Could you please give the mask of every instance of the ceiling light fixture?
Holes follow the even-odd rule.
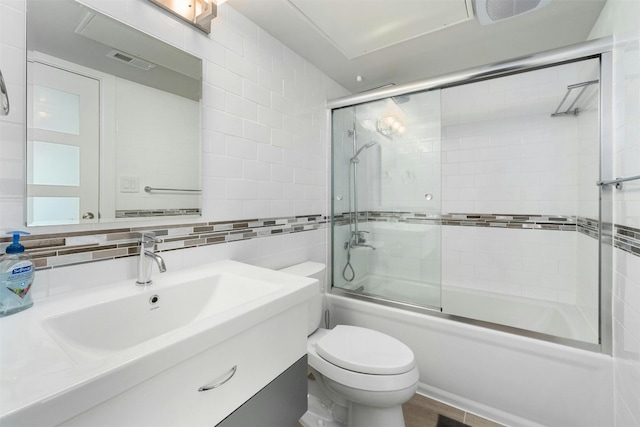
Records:
[[[400,135],[406,132],[406,128],[400,119],[393,116],[387,116],[377,121],[377,131],[383,135],[387,136],[391,136],[395,134],[399,134]]]
[[[173,15],[190,24],[202,31],[208,34],[211,32],[211,22],[217,15],[217,4],[212,0],[147,0],[164,9]]]

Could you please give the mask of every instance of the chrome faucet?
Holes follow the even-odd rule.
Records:
[[[140,253],[138,261],[138,278],[135,285],[142,286],[150,285],[152,283],[151,276],[152,263],[148,258],[155,260],[158,265],[160,273],[162,273],[166,271],[165,263],[162,257],[154,252],[154,246],[156,242],[155,232],[143,232],[141,236]]]
[[[368,244],[364,234],[369,234],[369,231],[360,230],[356,232],[352,232],[352,237],[349,242],[345,246],[345,250],[348,246],[352,248],[359,247],[367,247],[373,250],[377,249],[372,245]]]
[[[354,237],[354,241],[356,245],[361,245],[366,243],[366,239],[364,235],[364,233],[370,234],[369,233],[369,231],[365,231],[361,230],[360,231],[354,232],[353,237]]]
[[[354,247],[367,247],[375,251],[376,249],[377,248],[372,245],[368,244],[355,244],[351,246]]]

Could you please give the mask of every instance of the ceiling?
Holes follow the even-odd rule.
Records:
[[[352,92],[360,92],[391,84],[401,84],[585,41],[606,0],[553,0],[546,6],[528,13],[488,25],[480,25],[475,17],[473,0],[227,0],[230,5]]]

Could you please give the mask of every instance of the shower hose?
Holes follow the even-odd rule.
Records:
[[[355,272],[351,264],[350,260],[351,254],[350,255],[351,247],[351,241],[350,241],[346,244],[347,254],[346,263],[342,273],[343,278],[348,282],[352,282],[354,280],[355,276]],[[351,274],[350,278],[347,277],[347,270],[350,270]]]

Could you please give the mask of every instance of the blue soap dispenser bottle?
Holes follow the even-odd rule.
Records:
[[[11,231],[6,234],[13,234],[13,243],[7,247],[5,255],[0,256],[0,317],[10,315],[26,309],[33,305],[33,301],[30,292],[35,273],[34,266],[31,256],[24,252],[25,248],[19,243],[20,234],[30,234],[22,231]]]

